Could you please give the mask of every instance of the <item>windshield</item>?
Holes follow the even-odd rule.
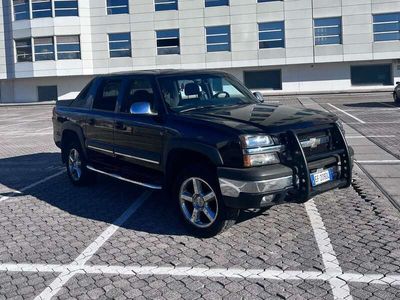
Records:
[[[181,112],[203,108],[218,106],[235,105],[257,103],[257,101],[247,89],[237,82],[228,76],[211,74],[202,75],[170,76],[159,79],[160,88],[165,102],[170,109],[177,112]]]

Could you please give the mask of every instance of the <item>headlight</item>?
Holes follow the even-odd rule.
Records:
[[[245,135],[240,137],[240,139],[243,151],[243,158],[244,166],[247,167],[261,166],[263,165],[276,164],[280,162],[279,153],[285,148],[281,145],[276,145],[274,140],[271,136],[267,135]]]

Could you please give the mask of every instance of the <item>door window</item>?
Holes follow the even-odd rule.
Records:
[[[154,100],[154,92],[152,84],[150,80],[146,78],[136,78],[131,80],[130,80],[121,108],[121,113],[130,113],[130,109],[133,104],[139,102],[150,102],[151,106],[153,112],[156,112]]]
[[[103,86],[99,91],[93,103],[93,109],[108,111],[114,111],[116,105],[120,90],[121,85],[121,81],[119,80],[113,80],[111,81],[106,81]]]

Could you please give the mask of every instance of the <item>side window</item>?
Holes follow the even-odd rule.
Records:
[[[88,108],[90,104],[90,102],[88,101],[91,97],[90,98],[91,94],[89,93],[92,86],[93,81],[91,81],[91,82],[84,87],[84,88],[75,99],[72,103],[71,106],[74,107],[84,107]]]
[[[100,85],[100,88],[93,103],[93,109],[108,111],[114,111],[117,101],[120,90],[121,85],[121,81],[119,80],[113,80],[109,81],[105,81],[101,87]]]
[[[152,111],[155,112],[157,111],[155,106],[154,93],[153,87],[151,81],[146,78],[137,78],[130,80],[130,81],[122,103],[121,110],[122,113],[130,113],[130,109],[132,105],[137,102],[149,102],[151,105]]]

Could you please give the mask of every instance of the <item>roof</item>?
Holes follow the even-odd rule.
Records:
[[[156,69],[154,70],[146,70],[127,72],[119,72],[102,75],[99,75],[99,77],[117,76],[124,75],[130,76],[135,75],[151,75],[155,76],[172,75],[183,75],[204,74],[222,74],[225,72],[210,70],[191,70],[185,69],[187,70],[171,69]]]

